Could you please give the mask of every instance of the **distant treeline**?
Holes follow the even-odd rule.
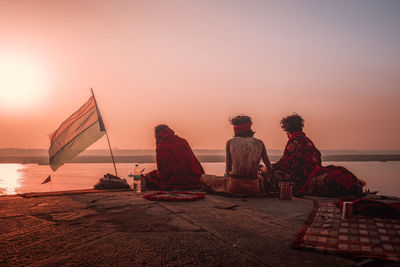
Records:
[[[321,150],[322,155],[400,155],[400,150]],[[12,148],[0,148],[0,156],[48,156],[48,149],[34,149]],[[113,148],[113,154],[117,156],[132,156],[155,155],[155,149],[123,149]],[[79,154],[82,156],[108,156],[110,153],[108,149],[88,149]],[[194,149],[194,152],[198,155],[225,155],[225,149]],[[267,147],[268,155],[282,155],[283,150],[269,149]]]
[[[400,154],[338,154],[324,155],[323,153],[322,159],[325,161],[333,161],[337,162],[344,161],[400,161]],[[40,155],[0,155],[0,163],[19,163],[28,164],[33,163],[45,165],[49,162],[48,156]],[[155,163],[155,152],[147,154],[127,155],[115,155],[114,157],[116,162],[121,163]],[[71,163],[112,163],[111,155],[89,155],[81,154],[72,160]],[[195,153],[201,162],[225,162],[225,153],[198,153],[196,150]],[[273,162],[277,161],[280,157],[280,155],[276,155],[270,154],[270,160]]]

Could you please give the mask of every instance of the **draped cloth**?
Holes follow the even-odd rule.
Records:
[[[327,197],[336,197],[353,195],[356,196],[361,196],[363,184],[355,175],[345,168],[340,166],[329,165],[325,167],[321,166],[317,166],[309,176],[309,177],[305,183],[299,191],[299,194],[311,195]]]
[[[203,183],[206,191],[216,193],[223,193],[231,195],[242,194],[246,194],[252,196],[265,192],[264,188],[264,184],[263,180],[261,176],[257,178],[253,179],[244,179],[233,177],[224,177],[207,174],[201,175],[201,180]]]
[[[295,132],[290,136],[285,148],[283,155],[280,160],[273,165],[273,169],[283,171],[287,173],[291,178],[294,183],[294,187],[293,189],[296,193],[304,184],[308,178],[310,174],[316,167],[321,165],[321,154],[320,152],[309,138],[305,134],[305,133],[301,131],[299,132]]]
[[[342,211],[343,207],[343,202],[353,202],[353,210],[354,214],[360,214],[366,216],[378,217],[385,218],[400,218],[400,202],[393,203],[365,198],[358,198],[352,196],[348,197],[342,197],[336,204],[337,208],[338,206]]]
[[[188,143],[185,139],[175,135],[174,131],[169,128],[164,128],[156,137],[157,141],[156,146],[156,152],[157,170],[150,172],[145,176],[146,186],[149,189],[183,190],[186,189],[196,189],[203,188],[199,178],[204,172],[204,171],[199,161],[194,154]]]
[[[311,195],[331,197],[336,197],[350,195],[361,195],[363,184],[358,178],[344,167],[336,166],[332,165],[324,167],[321,164],[321,154],[310,139],[306,136],[304,132],[294,132],[289,138],[283,155],[279,161],[273,165],[273,169],[286,172],[294,183],[294,191],[300,195]]]

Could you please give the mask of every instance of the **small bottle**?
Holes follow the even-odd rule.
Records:
[[[135,192],[140,193],[141,191],[141,173],[140,169],[139,164],[136,164],[134,169],[133,176],[133,185]]]

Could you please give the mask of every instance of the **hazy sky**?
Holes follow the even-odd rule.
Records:
[[[320,149],[400,149],[400,1],[296,1],[192,1],[188,0],[176,1],[81,1],[40,1],[0,0],[0,147],[49,148],[49,133],[90,98],[90,87],[94,89],[113,147],[126,148],[153,148],[155,141],[153,135],[154,125],[166,123],[195,148],[223,148],[233,132],[228,120],[229,116],[243,113],[252,116],[255,133],[271,149],[283,149],[287,139],[279,125],[282,116],[297,112],[305,118],[305,131]],[[91,148],[107,148],[105,136]]]

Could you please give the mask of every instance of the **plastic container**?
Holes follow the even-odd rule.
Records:
[[[280,200],[292,200],[292,183],[290,182],[279,182],[280,192]]]
[[[136,164],[134,169],[133,176],[133,188],[135,192],[140,193],[142,191],[141,188],[141,171],[139,165],[140,164]]]
[[[343,219],[347,219],[353,217],[353,202],[343,202],[342,214],[341,218]]]

